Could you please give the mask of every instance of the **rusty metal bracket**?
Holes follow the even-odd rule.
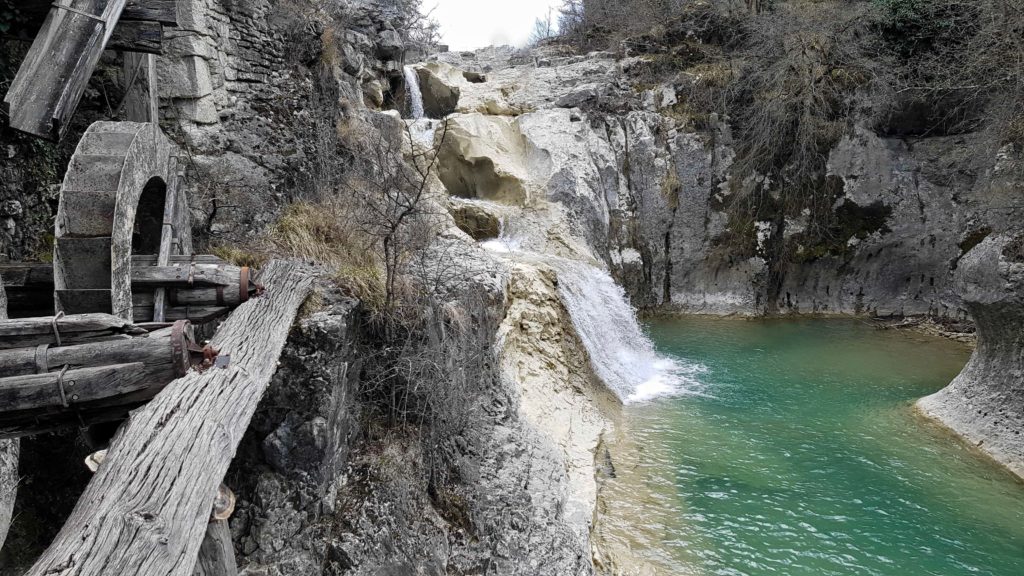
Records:
[[[176,377],[183,377],[187,372],[190,367],[189,359],[185,356],[187,342],[186,339],[186,330],[190,323],[186,320],[181,320],[175,322],[172,326],[171,338],[172,350],[172,358],[175,370]]]
[[[240,273],[240,281],[239,285],[240,289],[240,303],[243,303],[247,302],[249,295],[249,283],[250,271],[249,267],[242,267]]]

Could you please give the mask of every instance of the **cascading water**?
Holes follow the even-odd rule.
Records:
[[[610,390],[625,402],[639,402],[662,396],[699,393],[700,383],[694,376],[706,370],[702,365],[686,364],[658,355],[650,339],[646,336],[624,291],[606,271],[586,263],[537,253],[521,249],[524,238],[512,232],[503,218],[500,238],[481,242],[485,249],[513,257],[548,265],[557,272],[559,296],[568,312],[576,332],[587,351],[594,372]]]
[[[425,117],[423,98],[418,75],[415,69],[411,66],[404,66],[404,73],[407,97],[409,104],[411,117],[418,120]]]
[[[702,366],[684,364],[657,354],[652,343],[643,331],[623,289],[603,270],[581,262],[549,257],[544,261],[555,269],[558,275],[558,290],[579,337],[588,352],[592,367],[599,378],[624,401],[631,402],[648,400],[658,396],[695,393],[700,383],[692,376],[704,370]]]

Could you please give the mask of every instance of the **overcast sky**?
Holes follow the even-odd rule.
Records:
[[[562,4],[560,0],[424,0],[423,6],[426,11],[436,6],[432,16],[440,23],[443,41],[449,45],[452,50],[468,50],[486,46],[503,44],[522,45],[526,43],[532,30],[535,19],[547,14],[549,8]]]

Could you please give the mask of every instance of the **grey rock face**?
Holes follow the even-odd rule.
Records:
[[[337,488],[359,427],[359,411],[356,399],[358,366],[354,351],[356,332],[356,303],[324,290],[321,297],[328,301],[324,308],[301,320],[290,338],[273,381],[250,428],[227,479],[240,499],[231,527],[243,573],[271,576],[322,574],[332,536]]]
[[[387,3],[344,0],[334,3],[329,14],[312,6],[285,5],[269,0],[179,0],[180,29],[168,29],[164,43],[166,54],[158,60],[163,121],[167,131],[190,151],[188,189],[199,239],[228,244],[241,241],[265,229],[288,200],[315,195],[324,184],[311,163],[323,151],[316,148],[317,132],[331,130],[346,110],[386,106],[392,78],[401,76],[400,61],[406,48],[394,24],[407,18],[401,8]]]
[[[1024,478],[1024,438],[1020,435],[1024,427],[1024,236],[1000,235],[988,238],[967,254],[960,262],[956,276],[957,288],[977,326],[978,345],[966,368],[947,388],[918,402],[918,407],[927,415],[940,421]]]

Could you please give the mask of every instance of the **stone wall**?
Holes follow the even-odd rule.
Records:
[[[337,120],[355,108],[389,106],[392,80],[400,76],[405,47],[402,35],[395,30],[409,17],[389,4],[358,0],[343,0],[325,5],[304,0],[179,0],[180,29],[167,31],[167,55],[160,59],[159,70],[163,123],[166,131],[181,144],[187,159],[189,187],[196,235],[207,244],[235,243],[267,228],[287,201],[315,197],[326,184],[317,166],[341,163],[329,146]]]

